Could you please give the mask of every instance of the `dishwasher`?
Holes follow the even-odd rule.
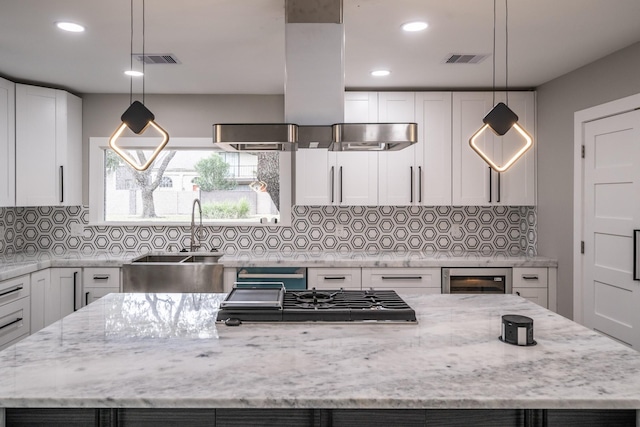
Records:
[[[299,267],[246,267],[238,269],[235,284],[238,287],[244,287],[248,286],[253,287],[271,287],[282,283],[286,289],[293,290],[300,290],[307,289],[307,269]]]

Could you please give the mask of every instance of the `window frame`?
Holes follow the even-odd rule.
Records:
[[[109,145],[109,137],[89,137],[89,225],[102,226],[188,226],[190,222],[183,222],[169,221],[165,222],[149,221],[106,221],[104,217],[105,186],[104,154]],[[208,220],[204,221],[204,226],[240,226],[244,227],[261,226],[291,226],[292,194],[292,168],[294,152],[279,152],[280,184],[280,220],[276,223],[271,222],[265,223],[254,222],[212,221]],[[177,149],[210,150],[214,152],[223,151],[214,148],[211,138],[185,137],[173,137],[164,150]],[[158,139],[150,137],[127,137],[118,139],[118,145],[123,148],[130,149],[154,149],[158,144]]]

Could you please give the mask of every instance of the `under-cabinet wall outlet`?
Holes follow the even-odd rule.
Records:
[[[344,227],[345,226],[341,224],[337,224],[335,228],[335,235],[338,237],[346,237],[347,233]]]
[[[76,223],[71,223],[70,227],[71,233],[72,236],[79,237],[83,235],[84,233],[84,227],[82,224]]]
[[[459,224],[453,224],[451,228],[451,236],[455,238],[459,238],[462,237],[462,232]]]

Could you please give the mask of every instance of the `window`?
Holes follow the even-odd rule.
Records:
[[[291,153],[253,153],[225,152],[216,148],[208,138],[173,138],[147,171],[138,172],[124,162],[109,148],[107,138],[90,138],[90,222],[96,224],[130,224],[181,224],[190,223],[193,199],[200,199],[203,211],[203,222],[222,225],[281,224],[286,225],[290,224],[291,194]],[[132,157],[142,160],[148,157],[158,142],[153,138],[121,138],[118,143],[123,147],[129,149]]]

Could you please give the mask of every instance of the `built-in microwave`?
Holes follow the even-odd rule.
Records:
[[[512,268],[442,268],[442,293],[459,294],[508,294],[512,293]]]

